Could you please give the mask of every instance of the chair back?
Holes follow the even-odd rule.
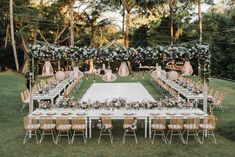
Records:
[[[81,117],[76,117],[72,118],[72,125],[84,125],[85,123],[85,119],[82,115]]]
[[[57,117],[56,120],[56,126],[69,124],[69,119],[66,117]]]
[[[222,93],[220,93],[219,97],[218,95],[218,99],[221,103],[224,99],[224,94]]]
[[[186,120],[186,124],[192,124],[197,126],[198,128],[200,121],[199,117],[188,117]]]
[[[25,117],[24,118],[24,128],[26,129],[29,124],[38,124],[37,120],[33,118]]]
[[[26,102],[24,101],[26,100],[23,92],[20,93],[22,103]]]
[[[183,117],[181,116],[171,116],[170,120],[170,124],[173,125],[179,125],[183,127],[184,121],[183,122]]]
[[[216,119],[214,115],[210,115],[204,119],[204,124],[209,124],[213,126],[215,129],[216,125]]]
[[[208,95],[211,96],[213,96],[215,92],[213,88],[210,88],[209,93]]]
[[[154,118],[153,116],[152,123],[153,124],[160,124],[165,126],[166,124],[166,117],[162,116],[155,116]]]
[[[124,125],[132,125],[134,122],[134,117],[132,116],[125,116],[124,119]]]
[[[26,90],[23,92],[25,99],[26,100],[29,96]]]
[[[41,125],[46,124],[54,124],[53,120],[51,116],[41,116],[39,122],[40,120],[40,123]]]
[[[112,125],[112,121],[110,116],[102,116],[101,119],[103,125]]]

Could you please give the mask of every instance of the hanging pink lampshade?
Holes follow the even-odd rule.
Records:
[[[128,76],[129,74],[129,70],[127,65],[126,62],[122,62],[119,68],[118,72],[119,76],[124,77]]]
[[[156,74],[156,78],[160,78],[161,76],[162,71],[161,66],[157,66],[156,71],[157,69]]]
[[[190,63],[190,61],[186,61],[183,66],[182,69],[182,71],[183,75],[188,76],[192,75],[193,73],[193,69]]]
[[[176,71],[170,71],[168,74],[168,79],[173,80],[177,80],[177,79],[179,75]]]
[[[65,76],[65,72],[61,71],[57,71],[55,75],[57,81],[61,81],[65,79],[66,75]]]
[[[80,79],[84,76],[83,71],[82,73],[79,69],[79,67],[74,67],[73,74],[74,72],[74,77],[78,79]]]
[[[53,73],[53,68],[50,62],[51,61],[45,61],[45,63],[42,69],[42,76],[51,76],[55,73]]]

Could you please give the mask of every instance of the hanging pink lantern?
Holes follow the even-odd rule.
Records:
[[[79,67],[74,67],[73,74],[74,72],[74,77],[78,79],[80,79],[84,76],[83,72],[80,71]]]
[[[176,71],[170,71],[168,74],[168,79],[173,80],[177,80],[177,79],[179,75]]]
[[[193,74],[193,69],[189,61],[186,61],[183,66],[182,69],[182,71],[183,75],[188,76],[189,76]]]
[[[65,79],[65,76],[66,78],[65,72],[61,71],[57,71],[59,72],[56,72],[55,76],[57,81],[61,81]]]
[[[129,74],[129,70],[127,65],[126,62],[122,62],[119,68],[118,72],[119,76],[124,77],[128,76]]]
[[[50,76],[54,75],[53,70],[53,68],[50,62],[51,61],[45,61],[45,63],[42,69],[42,74],[43,78],[45,76]]]

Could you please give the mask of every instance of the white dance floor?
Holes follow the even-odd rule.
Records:
[[[92,101],[90,102],[99,101],[110,101],[115,98],[125,98],[128,102],[135,101],[141,102],[144,101],[155,101],[154,99],[148,92],[141,83],[93,83],[83,96],[81,100],[82,101]]]

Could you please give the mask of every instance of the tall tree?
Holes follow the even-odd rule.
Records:
[[[70,19],[70,44],[73,48],[74,46],[74,10],[73,12],[74,7],[73,9],[74,4],[74,0],[70,0],[69,5]]]
[[[11,35],[12,44],[14,56],[15,64],[17,72],[19,72],[19,66],[18,57],[16,49],[15,39],[14,34],[14,29],[13,14],[13,0],[11,0],[9,1],[10,9],[10,21]]]
[[[128,49],[129,45],[129,28],[131,13],[132,9],[136,6],[137,2],[136,4],[136,0],[123,0],[122,3],[123,3],[123,7],[124,7],[127,13],[126,16],[126,22],[125,20],[126,26],[126,33],[125,37],[126,35],[126,41],[125,39],[126,43],[126,46]]]
[[[199,28],[199,44],[202,44],[202,15],[201,4],[201,0],[198,0],[198,14]]]

